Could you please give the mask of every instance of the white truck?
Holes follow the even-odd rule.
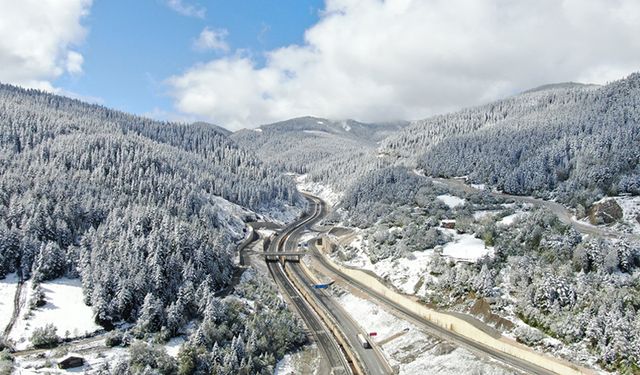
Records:
[[[371,348],[370,344],[366,337],[362,334],[361,333],[357,335],[358,340],[362,346],[362,347],[366,349]]]

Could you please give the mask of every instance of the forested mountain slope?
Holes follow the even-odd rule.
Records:
[[[242,130],[235,133],[230,137],[243,146],[253,149],[260,158],[270,165],[280,166],[281,170],[303,174],[308,173],[312,180],[330,185],[339,190],[346,189],[355,177],[364,175],[368,171],[376,168],[386,163],[376,157],[377,142],[407,125],[403,122],[376,124],[364,124],[352,120],[334,121],[311,117],[304,117],[262,126],[253,130]]]
[[[417,166],[425,170],[427,174],[438,176],[467,176],[475,183],[488,183],[513,194],[545,194],[553,190],[561,200],[570,203],[587,205],[607,193],[640,193],[640,180],[638,162],[640,158],[640,148],[634,146],[640,143],[640,74],[633,74],[627,78],[602,87],[586,86],[553,86],[549,89],[537,90],[484,106],[469,109],[417,122],[383,142],[380,152],[407,160],[410,166],[414,155],[423,155],[417,158]]]
[[[62,276],[81,277],[86,302],[93,307],[97,321],[106,326],[123,321],[136,322],[133,333],[140,338],[158,332],[165,339],[179,333],[188,322],[196,321],[189,362],[206,373],[230,366],[228,371],[269,372],[277,356],[303,338],[299,323],[265,287],[247,289],[245,298],[261,298],[264,306],[260,313],[248,315],[251,306],[219,299],[213,295],[229,285],[234,268],[232,260],[236,242],[242,237],[243,216],[252,214],[240,206],[232,212],[229,201],[259,212],[302,203],[293,182],[262,163],[251,153],[239,147],[216,127],[206,124],[183,125],[158,122],[57,96],[3,85],[0,89],[0,270],[0,277],[12,272],[34,280],[34,284]],[[266,321],[283,334],[256,342]]]

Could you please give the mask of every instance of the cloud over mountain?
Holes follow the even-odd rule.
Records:
[[[637,70],[640,66],[640,3],[633,0],[544,0],[540,1],[466,0],[450,1],[386,0],[327,0],[319,21],[305,32],[304,44],[287,46],[267,52],[265,64],[242,52],[231,52],[226,56],[194,65],[181,74],[170,77],[167,82],[177,110],[235,128],[251,126],[296,116],[311,115],[332,118],[354,118],[365,121],[421,118],[431,114],[488,101],[545,83],[570,80],[603,83]]]

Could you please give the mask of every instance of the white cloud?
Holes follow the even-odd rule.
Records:
[[[575,80],[604,82],[640,69],[640,2],[633,0],[432,0],[327,0],[319,21],[305,32],[305,44],[285,47],[268,52],[265,66],[260,66],[250,58],[241,56],[225,57],[193,66],[185,72],[167,79],[177,110],[234,128],[250,126],[300,115],[314,115],[332,118],[354,118],[367,121],[422,118],[432,114],[488,101],[545,83]]]
[[[91,0],[0,0],[0,60],[0,82],[8,83],[54,91],[52,81],[65,73],[74,74],[82,73],[82,55],[71,49],[83,40],[86,31],[81,24],[82,18],[86,16],[91,6]]]
[[[204,18],[206,14],[206,8],[196,5],[187,4],[182,0],[167,0],[166,3],[170,8],[182,15],[192,17],[200,18]]]
[[[66,65],[66,69],[69,73],[74,75],[82,73],[82,65],[84,61],[83,57],[80,53],[73,51],[69,51],[67,54]]]
[[[226,38],[229,32],[225,29],[221,29],[213,30],[208,27],[205,27],[200,34],[198,38],[194,41],[193,46],[195,50],[202,51],[209,51],[207,50],[221,51],[225,52],[229,50],[229,47],[226,41]]]

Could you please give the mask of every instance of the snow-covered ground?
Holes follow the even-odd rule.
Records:
[[[13,273],[8,275],[2,280],[0,280],[0,330],[4,330],[10,320],[13,313],[14,307],[13,303],[16,290],[18,283],[18,279],[17,274]]]
[[[452,209],[465,204],[466,200],[459,197],[448,194],[443,194],[445,195],[440,195],[436,197],[437,199],[441,201],[445,204],[450,208],[452,208]]]
[[[623,225],[628,227],[630,232],[633,233],[640,234],[640,223],[637,218],[640,218],[640,197],[625,196],[623,197],[616,197],[615,200],[619,204],[623,211]]]
[[[276,367],[274,371],[274,375],[296,375],[293,359],[294,354],[286,354],[276,365]]]
[[[45,294],[46,303],[43,307],[37,308],[27,315],[28,305],[23,306],[21,313],[9,336],[16,344],[16,349],[23,349],[30,346],[29,339],[35,328],[45,327],[49,322],[57,326],[57,335],[61,337],[77,337],[92,333],[103,328],[94,322],[94,316],[91,307],[84,305],[80,279],[61,278],[40,284]],[[32,291],[30,282],[26,282],[24,287],[28,294],[26,301],[30,300]]]
[[[473,215],[474,220],[481,220],[487,217],[491,217],[499,213],[501,211],[495,210],[480,210],[474,212]]]
[[[267,238],[278,233],[274,230],[268,229],[260,229],[256,231],[261,237]]]
[[[128,358],[128,349],[119,347],[109,348],[105,346],[104,340],[100,340],[89,343],[78,345],[74,345],[73,350],[78,352],[85,362],[83,366],[76,368],[65,370],[57,368],[57,363],[66,356],[67,348],[54,349],[43,354],[38,354],[26,356],[16,356],[14,364],[15,369],[13,373],[22,375],[31,374],[67,374],[71,373],[88,374],[104,374],[109,372],[105,371],[108,367],[112,368],[117,362]]]
[[[314,375],[319,373],[320,367],[320,354],[316,344],[308,345],[293,353],[286,354],[276,365],[274,371],[274,375]]]
[[[411,294],[420,294],[422,291],[419,284],[421,279],[427,275],[427,267],[433,256],[433,249],[422,251],[415,251],[405,257],[395,259],[387,258],[373,264],[363,252],[359,251],[354,258],[344,263],[351,266],[372,271],[379,276],[388,280],[397,288],[404,293]],[[361,239],[353,242],[361,241]]]
[[[326,131],[318,130],[303,130],[302,132],[304,133],[316,135],[330,135],[330,133]]]
[[[228,228],[237,236],[242,236],[242,231],[244,227],[244,223],[241,219],[239,219],[252,213],[243,207],[219,197],[214,197],[215,202],[222,209],[217,214],[218,221],[224,226]]]
[[[319,197],[328,203],[332,206],[334,206],[338,204],[342,197],[342,194],[335,192],[329,187],[312,181],[307,174],[296,176],[296,183],[299,189],[299,190],[307,192]]]
[[[470,234],[458,234],[453,230],[444,230],[452,235],[453,240],[444,245],[442,251],[442,255],[450,257],[455,259],[467,261],[476,261],[486,255],[493,255],[493,247],[486,247],[483,240],[476,238]]]
[[[502,367],[496,363],[476,357],[467,350],[450,345],[424,333],[416,326],[396,317],[375,304],[345,292],[339,296],[338,301],[357,321],[360,326],[367,332],[377,331],[376,342],[385,342],[381,347],[383,353],[393,368],[397,368],[399,374],[449,374],[453,375],[466,374],[511,374],[516,373]]]
[[[170,339],[164,346],[166,351],[171,357],[176,358],[177,358],[180,348],[185,341],[186,341],[184,337],[180,336]]]
[[[434,249],[427,249],[423,251],[414,251],[404,256],[395,259],[391,257],[372,263],[366,253],[362,235],[358,234],[348,245],[357,250],[349,255],[353,257],[346,261],[334,256],[334,260],[346,265],[368,270],[389,281],[403,293],[421,295],[425,294],[425,282],[433,278],[428,271],[428,267],[434,256]],[[470,234],[459,234],[453,229],[440,229],[451,237],[451,241],[442,247],[442,255],[457,260],[469,262],[474,262],[486,255],[491,256],[494,252],[493,247],[485,247],[483,240],[476,238]]]
[[[503,226],[511,226],[515,221],[520,219],[526,216],[528,214],[525,212],[517,212],[515,213],[504,217],[496,224]]]

